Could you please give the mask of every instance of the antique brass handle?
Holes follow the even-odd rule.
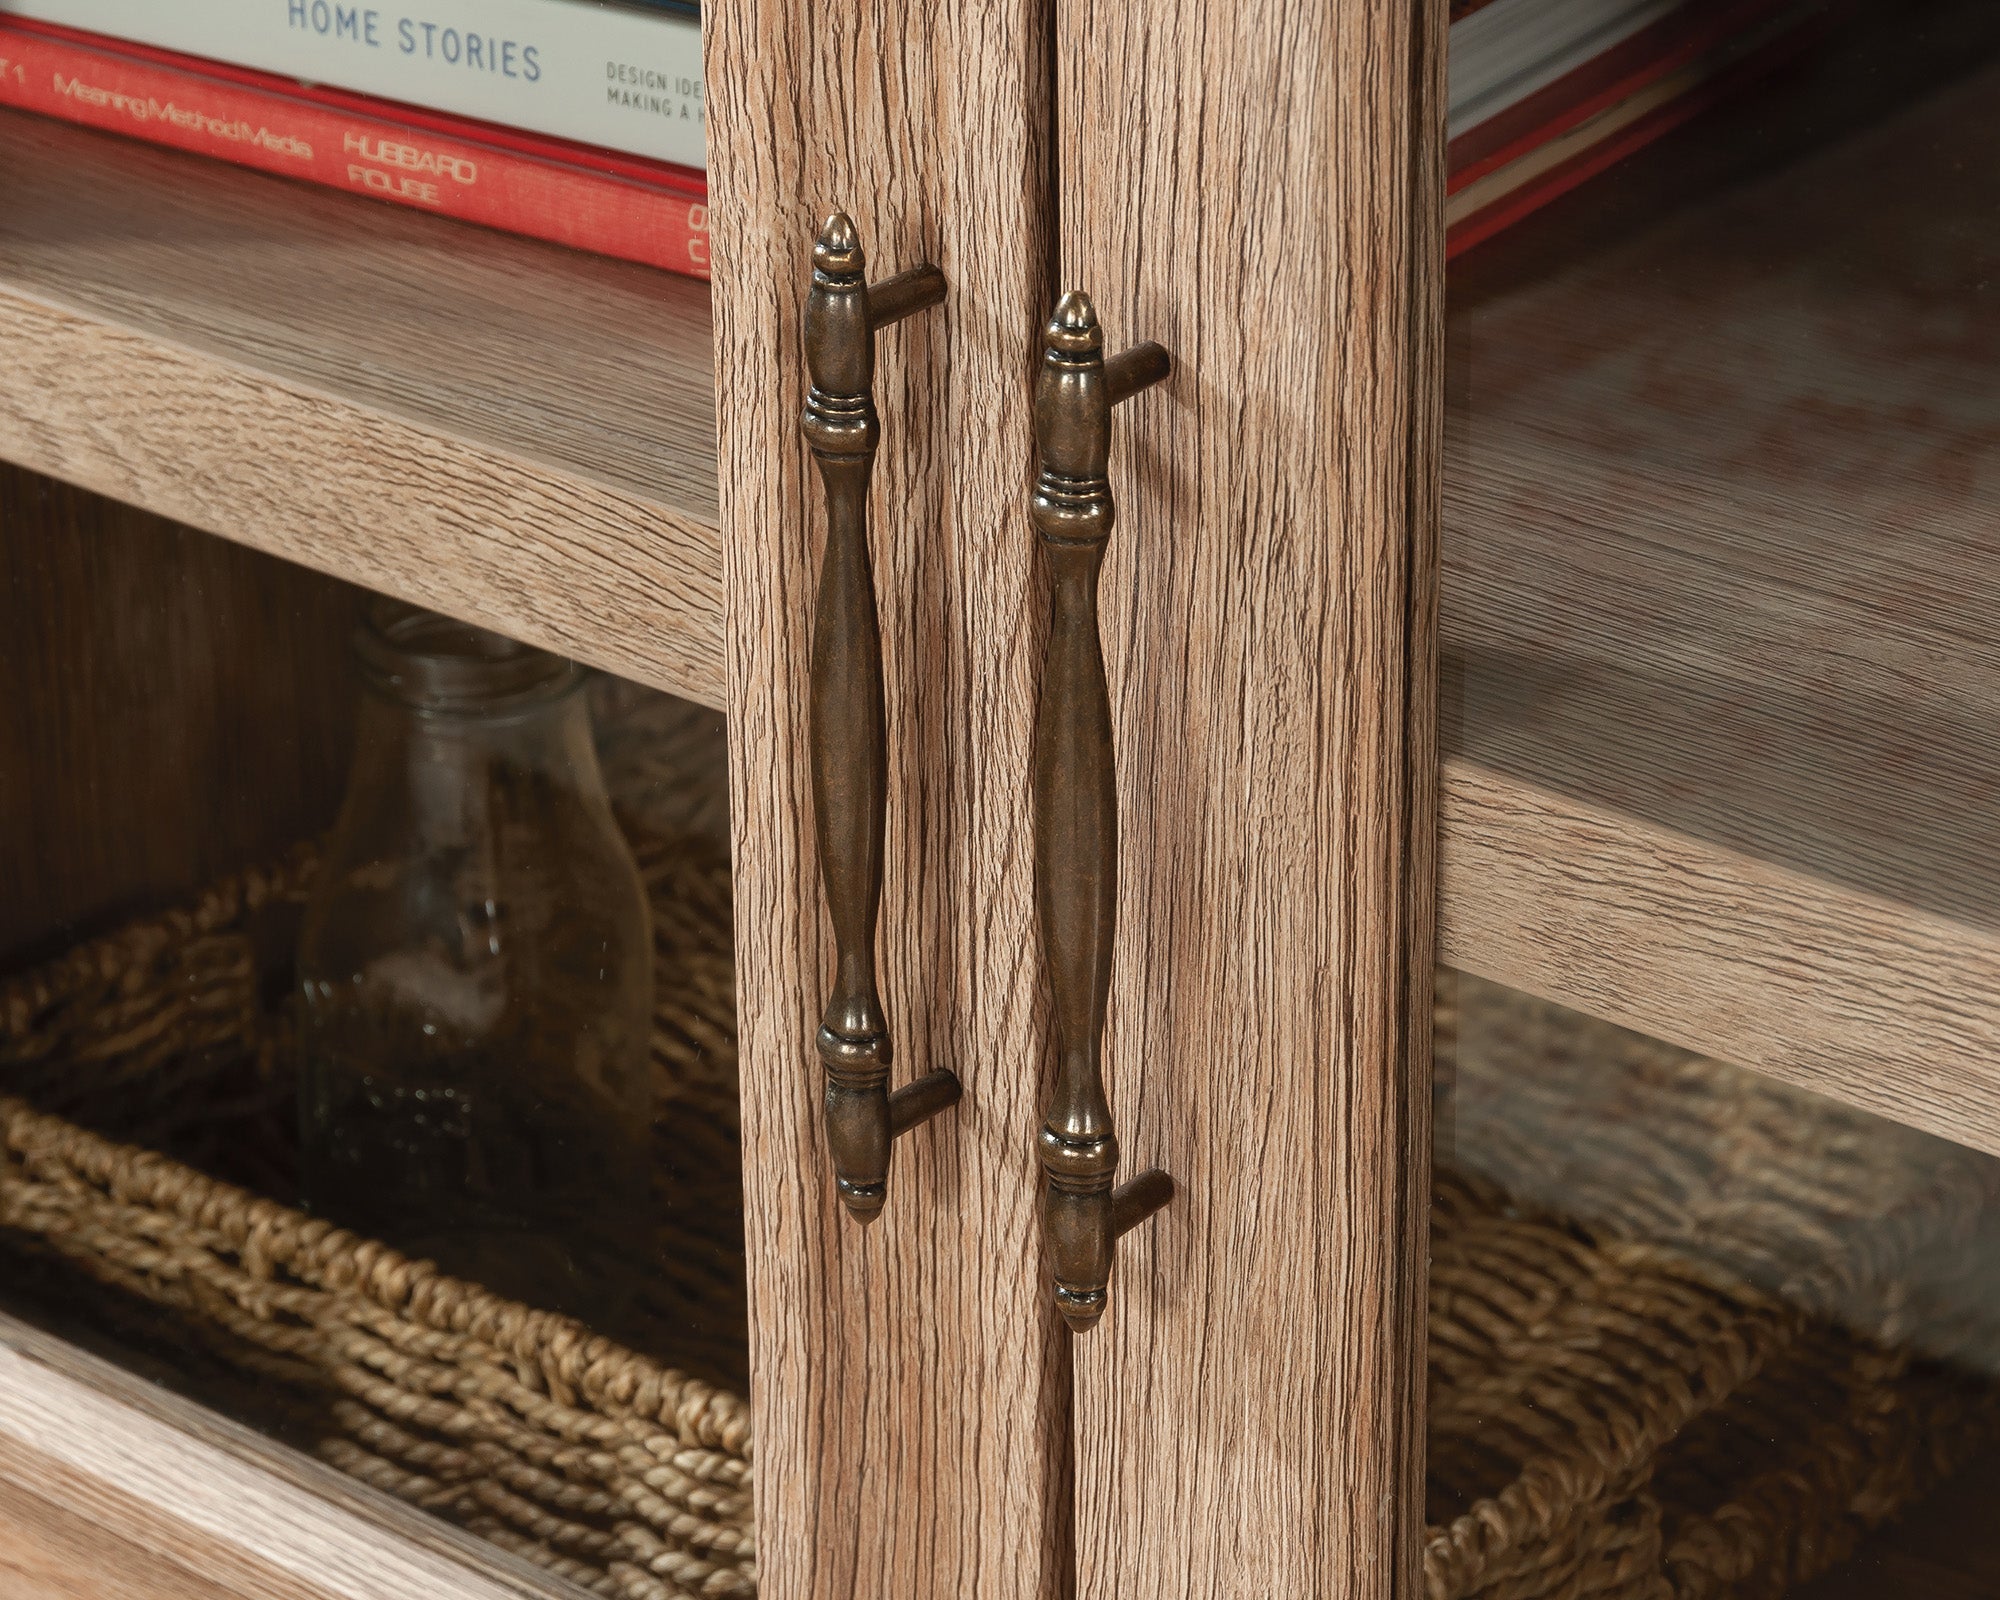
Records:
[[[1169,375],[1168,351],[1148,341],[1106,361],[1098,318],[1087,295],[1069,293],[1049,321],[1034,400],[1039,466],[1030,519],[1041,536],[1052,578],[1052,620],[1037,719],[1034,781],[1036,901],[1054,1003],[1059,1078],[1037,1143],[1046,1178],[1042,1208],[1059,1309],[1073,1332],[1091,1329],[1104,1312],[1116,1239],[1173,1198],[1173,1179],[1154,1168],[1113,1189],[1119,1153],[1103,1082],[1101,1055],[1115,931],[1117,872],[1117,805],[1110,703],[1098,625],[1098,582],[1116,513],[1107,476],[1111,407]]]
[[[825,1070],[824,1125],[839,1196],[856,1219],[871,1221],[884,1205],[891,1141],[959,1100],[961,1084],[950,1071],[933,1072],[890,1093],[891,1039],[876,985],[875,940],[882,886],[887,776],[886,722],[881,644],[867,532],[867,491],[881,430],[872,394],[875,331],[944,300],[944,275],[926,263],[872,286],[866,282],[864,254],[853,222],[838,211],[829,217],[816,242],[803,331],[811,383],[801,424],[826,488],[827,532],[817,598],[810,681],[810,738],[816,830],[823,886],[838,948],[835,984],[815,1040]]]

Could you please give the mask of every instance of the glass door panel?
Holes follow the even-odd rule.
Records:
[[[1434,1595],[1969,1594],[2000,1558],[1990,1515],[1968,1512],[1980,1486],[2000,1483],[2000,1160],[1484,979],[1460,973],[1443,985],[1431,1292],[1429,1544]]]
[[[9,468],[0,470],[0,669],[9,688],[0,782],[0,1344],[53,1334],[443,1517],[542,1567],[620,1594],[752,1592],[747,1339],[725,732],[721,714]]]
[[[1702,64],[1621,78],[1587,116],[1631,115],[1626,134],[1556,172],[1541,208],[1461,251],[1449,275],[1442,945],[1428,1545],[1432,1597],[1991,1593],[1997,1551],[1979,1498],[1996,1480],[1994,1212],[2000,1132],[2000,265],[2000,21],[1988,6],[1937,4],[1710,8]]]

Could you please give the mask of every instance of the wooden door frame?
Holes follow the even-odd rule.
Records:
[[[760,1588],[765,1600],[1053,1600],[1070,1589],[1067,1353],[1042,1287],[1033,1140],[1041,1092],[1042,988],[1033,948],[1028,787],[1042,602],[1023,510],[1032,454],[1029,396],[1036,324],[1046,305],[1053,190],[1048,164],[1049,66],[1045,0],[865,0],[852,7],[732,0],[704,8],[743,1106]],[[875,394],[883,426],[871,500],[875,581],[883,628],[889,739],[889,834],[879,952],[899,1083],[939,1067],[959,1074],[964,1101],[896,1143],[885,1212],[864,1229],[836,1203],[820,1130],[820,1069],[812,1047],[833,949],[819,900],[806,749],[808,633],[825,512],[798,424],[806,389],[800,320],[815,233],[834,206],[853,216],[875,280],[928,260],[945,272],[946,302],[878,336]]]
[[[1123,871],[1106,1072],[1128,1171],[1160,1164],[1180,1182],[1180,1199],[1123,1243],[1108,1316],[1076,1349],[1076,1542],[1082,1600],[1225,1596],[1376,1600],[1419,1595],[1429,1194],[1442,328],[1445,5],[1441,1],[1083,0],[1061,9],[1057,44],[1062,286],[1094,294],[1110,349],[1157,338],[1177,359],[1165,392],[1122,407],[1114,424],[1113,483],[1121,505],[1101,599],[1118,745]]]

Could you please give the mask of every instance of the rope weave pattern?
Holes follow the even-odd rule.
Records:
[[[649,1360],[565,1318],[509,1302],[364,1238],[28,1104],[24,1097],[166,1137],[202,1115],[226,1137],[234,1114],[289,1116],[289,1094],[270,1082],[279,1018],[261,1000],[255,916],[302,901],[315,859],[304,849],[274,869],[245,874],[179,909],[83,947],[0,988],[0,1128],[0,1224],[121,1295],[176,1314],[175,1325],[257,1384],[257,1404],[303,1423],[319,1456],[355,1477],[438,1513],[601,1594],[627,1600],[755,1595],[749,1410],[740,1396]],[[662,1013],[654,1038],[655,1067],[676,1128],[701,1117],[730,1161],[736,1134],[733,981],[725,862],[641,841],[640,865],[654,896]]]

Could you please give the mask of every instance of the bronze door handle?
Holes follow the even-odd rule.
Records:
[[[1054,1006],[1059,1077],[1037,1144],[1044,1171],[1043,1217],[1060,1312],[1076,1333],[1093,1328],[1105,1309],[1116,1239],[1173,1198],[1173,1179],[1154,1168],[1113,1189],[1119,1154],[1102,1075],[1102,1039],[1112,966],[1117,890],[1117,803],[1110,702],[1098,624],[1098,582],[1116,513],[1107,476],[1111,407],[1168,376],[1172,360],[1160,344],[1145,342],[1107,361],[1099,321],[1087,295],[1065,294],[1048,325],[1034,402],[1039,468],[1029,514],[1047,553],[1052,579],[1052,620],[1037,718],[1034,773],[1036,901]]]
[[[960,1100],[960,1081],[949,1071],[933,1072],[890,1093],[891,1039],[876,985],[875,940],[882,886],[888,764],[882,655],[867,529],[867,497],[881,429],[872,394],[875,331],[944,300],[945,280],[939,269],[926,263],[870,287],[858,234],[851,220],[838,211],[828,218],[814,247],[812,280],[804,317],[805,350],[811,381],[801,425],[826,487],[827,534],[818,589],[810,674],[810,739],[816,831],[823,887],[837,945],[836,981],[815,1040],[825,1070],[824,1125],[838,1192],[852,1216],[870,1222],[883,1208],[892,1139]]]

